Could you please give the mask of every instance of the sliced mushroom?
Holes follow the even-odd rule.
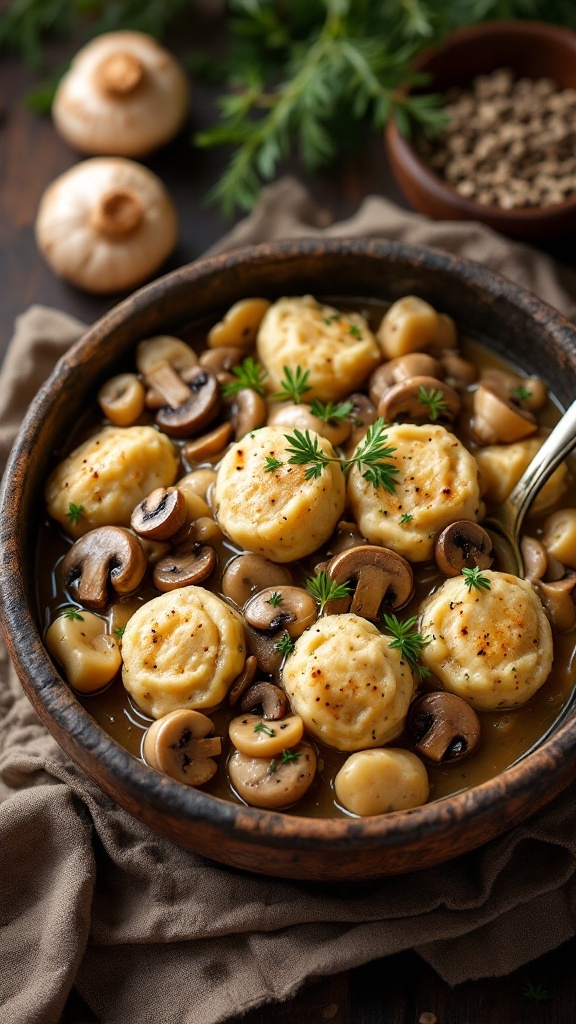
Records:
[[[238,556],[229,563],[224,573],[222,581],[222,592],[239,607],[243,607],[250,597],[267,587],[292,585],[293,580],[292,573],[287,567],[272,562],[256,554],[246,553]]]
[[[182,455],[191,463],[198,463],[206,461],[222,454],[225,448],[231,439],[233,432],[233,428],[232,424],[228,422],[224,422],[206,434],[192,441],[186,443],[182,448]]]
[[[536,420],[532,413],[516,404],[505,394],[486,384],[480,384],[474,394],[473,405],[474,416],[472,426],[474,435],[479,442],[490,445],[500,443],[511,443],[527,437],[536,432],[538,428]]]
[[[490,536],[484,528],[477,523],[465,520],[458,520],[441,531],[436,540],[434,552],[436,563],[441,572],[450,577],[460,575],[463,568],[474,568],[487,569],[492,565],[494,554]]]
[[[362,536],[355,522],[340,521],[337,525],[337,532],[335,540],[330,546],[330,556],[332,557],[345,550],[362,545],[368,545],[367,539]],[[316,568],[316,573],[323,570]],[[328,562],[323,569],[326,571]]]
[[[207,544],[213,546],[221,541],[223,536],[221,529],[213,519],[207,516],[202,516],[192,521],[187,530],[186,540],[188,544],[193,544],[197,547]]]
[[[294,748],[283,752],[281,756],[275,758],[247,757],[238,751],[234,752],[228,763],[228,769],[231,782],[239,797],[251,806],[266,808],[285,808],[295,803],[303,797],[309,788],[314,778],[317,765],[316,755],[309,743],[301,742]]]
[[[449,384],[456,387],[466,387],[474,383],[478,377],[478,369],[473,363],[463,357],[459,353],[452,351],[448,351],[441,354],[439,361],[443,371],[443,375]]]
[[[558,632],[563,632],[572,628],[576,622],[576,607],[575,603],[576,585],[576,571],[570,570],[563,579],[549,582],[541,581],[537,583],[536,589],[553,629]]]
[[[207,544],[199,548],[187,546],[174,552],[157,562],[154,568],[153,577],[154,584],[158,590],[165,592],[191,585],[197,585],[209,577],[216,566],[217,558],[214,549]]]
[[[162,335],[149,338],[139,343],[136,352],[136,364],[139,372],[144,376],[160,363],[168,362],[177,375],[181,375],[198,364],[198,358],[193,349],[180,339],[166,335]]]
[[[353,598],[348,597],[336,602],[329,602],[328,612],[335,613],[348,610],[372,621],[378,621],[383,606],[392,610],[396,610],[404,606],[411,598],[414,588],[412,569],[409,564],[402,556],[387,548],[367,544],[345,550],[330,560],[328,571],[330,578],[337,584],[356,584]]]
[[[481,728],[478,716],[472,707],[460,697],[446,692],[432,692],[417,698],[410,707],[407,718],[407,730],[412,739],[412,749],[425,760],[436,765],[458,761],[468,756],[479,744]]]
[[[45,641],[49,654],[63,666],[69,684],[77,691],[83,693],[97,692],[110,683],[121,667],[122,661],[118,639],[107,632],[107,625],[105,621],[92,613],[81,610],[71,610],[53,621],[46,634]]]
[[[143,743],[143,754],[146,761],[153,768],[186,785],[197,786],[203,785],[216,774],[217,765],[213,758],[221,753],[222,747],[221,737],[209,735],[214,729],[212,721],[206,716],[196,711],[183,709],[178,709],[167,714],[153,723],[145,735]]]
[[[302,738],[303,732],[303,719],[298,715],[293,715],[277,721],[269,722],[265,721],[263,717],[252,714],[244,714],[232,720],[229,726],[229,735],[234,746],[242,753],[249,757],[274,757],[281,754],[283,750],[296,746]]]
[[[443,379],[444,373],[440,362],[427,353],[414,352],[390,360],[377,367],[370,376],[368,385],[370,398],[377,406],[385,392],[392,386],[412,377],[424,375],[439,380]]]
[[[286,630],[279,634],[265,634],[246,625],[246,634],[247,650],[256,658],[259,671],[269,675],[276,675],[280,670],[284,658],[284,654],[278,645],[283,636],[288,636]]]
[[[210,370],[217,376],[221,373],[228,373],[241,363],[244,355],[242,349],[235,347],[222,347],[205,350],[200,356],[199,361],[200,365],[205,367]]]
[[[199,433],[215,419],[221,409],[221,397],[216,377],[204,367],[196,367],[188,376],[187,392],[188,396],[176,409],[169,404],[158,410],[155,420],[158,426],[171,437],[186,438]]]
[[[258,666],[256,657],[250,654],[246,659],[244,667],[240,675],[236,678],[229,691],[228,695],[228,699],[230,706],[234,706],[239,700],[251,685],[255,675]]]
[[[461,400],[457,392],[446,383],[435,378],[421,375],[408,378],[396,384],[384,393],[378,406],[378,414],[390,423],[406,421],[417,423],[436,422],[452,422],[460,412]],[[423,399],[427,396],[439,395],[438,401],[435,406]]]
[[[183,494],[175,486],[166,488],[157,488],[135,507],[131,517],[131,526],[134,531],[145,538],[153,540],[166,540],[178,533],[185,521],[186,515],[186,502]]]
[[[285,693],[281,688],[269,682],[261,681],[251,686],[243,695],[240,700],[240,711],[245,712],[256,711],[258,707],[262,709],[262,718],[266,721],[274,721],[284,718],[288,709],[288,701]]]
[[[268,409],[265,399],[252,388],[243,388],[235,394],[232,406],[231,423],[235,433],[235,440],[240,440],[247,434],[265,425],[268,417]]]
[[[223,347],[238,347],[244,350],[249,350],[253,345],[262,320],[270,305],[268,300],[260,298],[251,298],[238,301],[230,308],[222,319],[210,331],[208,335],[208,344],[210,348]]]
[[[525,535],[521,538],[520,545],[524,569],[524,577],[534,584],[545,576],[548,564],[548,558],[546,550],[543,544],[535,538]]]
[[[131,373],[124,373],[116,376],[108,380],[99,390],[97,400],[105,416],[115,425],[125,427],[135,424],[143,412],[145,404],[145,391],[144,387],[136,375]]]
[[[299,637],[317,618],[317,604],[313,597],[302,588],[292,586],[268,587],[251,597],[245,605],[243,611],[246,622],[254,628],[270,633],[276,633],[282,629],[286,629],[289,635],[294,638]]]
[[[190,392],[183,375],[176,372],[169,362],[165,360],[152,367],[144,376],[144,380],[148,389],[145,401],[148,408],[157,410],[167,404],[174,410],[178,409],[180,405],[186,402],[190,396]]]
[[[62,562],[62,574],[64,582],[80,603],[89,608],[104,608],[108,600],[108,584],[119,594],[128,594],[137,588],[141,582],[147,567],[147,560],[140,540],[123,527],[105,526],[90,531],[74,543]]]

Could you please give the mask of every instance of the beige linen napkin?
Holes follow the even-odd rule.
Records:
[[[573,936],[576,929],[576,836],[573,787],[530,821],[482,849],[436,869],[362,886],[332,887],[263,878],[228,869],[181,850],[119,810],[67,758],[41,724],[23,694],[2,647],[0,666],[0,923],[0,1020],[9,1024],[56,1024],[73,982],[103,1024],[213,1024],[267,1001],[288,998],[307,978],[336,972],[413,947],[450,983],[509,972]],[[354,218],[325,229],[326,219],[296,182],[285,180],[266,190],[256,211],[219,245],[219,249],[264,239],[310,235],[380,236],[433,245],[477,258],[535,291],[567,314],[576,312],[574,275],[525,246],[513,244],[474,224],[438,224],[404,212],[376,196],[368,199]],[[57,358],[81,332],[82,325],[61,313],[37,307],[20,316],[0,379],[0,464],[27,404]]]

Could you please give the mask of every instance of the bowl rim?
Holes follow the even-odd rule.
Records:
[[[26,592],[25,574],[14,577],[9,568],[25,562],[24,537],[19,525],[26,454],[55,398],[63,374],[93,356],[103,337],[137,309],[139,313],[164,299],[174,282],[189,287],[207,277],[231,271],[248,263],[264,265],[270,261],[357,254],[366,258],[411,261],[457,277],[465,285],[484,288],[494,299],[500,295],[529,317],[537,316],[563,351],[576,347],[576,329],[560,314],[525,289],[473,261],[429,247],[368,239],[306,239],[258,244],[207,257],[171,272],[134,293],[93,324],[61,359],[29,407],[10,454],[0,495],[2,519],[0,530],[0,607],[7,643],[24,688],[49,729],[52,721],[71,739],[64,750],[90,774],[89,768],[74,754],[80,751],[97,760],[107,778],[120,778],[133,803],[132,813],[137,817],[139,803],[187,824],[204,821],[241,837],[243,841],[257,843],[264,837],[269,845],[297,851],[344,848],[363,850],[401,847],[418,835],[430,838],[446,831],[446,823],[483,818],[526,803],[529,794],[551,790],[553,796],[571,781],[567,777],[554,789],[551,773],[564,770],[576,747],[576,713],[563,723],[539,748],[485,783],[413,809],[360,818],[310,818],[291,813],[247,807],[183,785],[155,772],[114,740],[78,702],[72,690],[56,670],[44,646],[33,597]],[[531,810],[525,810],[510,822],[527,818]],[[33,638],[26,646],[21,638]]]
[[[496,229],[511,222],[537,226],[544,221],[561,220],[565,214],[576,210],[576,195],[559,203],[533,208],[515,208],[507,210],[495,204],[484,204],[461,195],[424,160],[420,157],[408,138],[401,134],[392,116],[386,125],[385,137],[388,150],[403,167],[403,172],[413,179],[417,179],[422,187],[436,200],[457,210],[472,220],[488,220]],[[415,57],[412,63],[413,71],[428,73],[430,62],[449,55],[451,50],[465,43],[483,38],[522,36],[531,40],[541,40],[543,36],[550,42],[571,50],[576,61],[576,31],[564,26],[533,20],[508,20],[490,21],[457,29],[450,33],[441,43],[428,47]],[[409,86],[402,89],[405,94],[413,90]],[[430,86],[425,86],[423,92],[434,91]]]

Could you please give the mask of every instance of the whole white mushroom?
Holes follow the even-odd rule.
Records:
[[[118,157],[100,157],[81,162],[57,178],[43,193],[36,221],[36,239],[40,249],[55,273],[86,291],[103,294],[119,291],[143,282],[162,264],[176,244],[178,231],[176,211],[163,184],[151,171],[133,161]]]
[[[71,146],[84,153],[98,155],[142,156],[169,141],[181,128],[189,107],[188,83],[183,70],[173,56],[148,35],[133,31],[117,31],[98,36],[79,51],[60,83],[54,99],[52,114],[57,131]]]

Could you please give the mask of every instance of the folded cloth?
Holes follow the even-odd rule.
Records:
[[[223,867],[180,849],[119,809],[62,752],[27,703],[3,647],[0,655],[0,854],[3,876],[0,892],[0,1019],[8,1024],[56,1024],[73,983],[103,1024],[215,1024],[265,1002],[288,998],[310,977],[334,973],[406,949],[415,949],[450,983],[507,973],[574,936],[576,913],[575,786],[526,823],[471,854],[438,868],[359,886],[323,886],[258,877]],[[473,257],[535,291],[566,314],[575,314],[576,276],[530,248],[509,242],[477,224],[439,224],[403,211],[377,196],[367,199],[355,217],[326,228],[326,218],[296,181],[284,180],[266,190],[255,212],[218,245],[218,251],[253,241],[314,235],[379,236],[429,244]],[[36,306],[20,317],[0,378],[0,458],[2,463],[26,405],[57,359],[80,334],[83,325],[64,314]]]

